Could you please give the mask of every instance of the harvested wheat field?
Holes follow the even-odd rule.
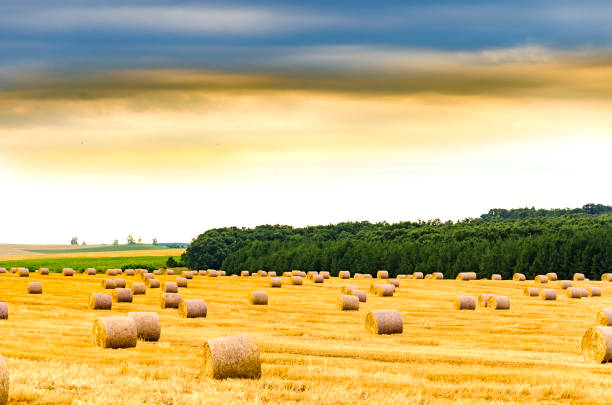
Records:
[[[145,295],[134,295],[132,303],[112,303],[112,310],[89,310],[89,295],[106,292],[100,285],[106,275],[64,277],[59,274],[43,276],[32,272],[27,280],[11,274],[0,274],[0,301],[8,302],[9,319],[0,321],[1,351],[10,369],[10,404],[69,404],[73,403],[170,404],[288,403],[337,404],[349,403],[416,404],[518,403],[571,404],[612,403],[612,392],[605,387],[612,374],[612,365],[589,363],[581,355],[581,340],[586,330],[595,324],[598,310],[612,306],[612,284],[603,281],[575,282],[578,287],[601,286],[602,296],[572,299],[561,293],[560,282],[549,282],[546,287],[558,290],[558,300],[547,301],[525,296],[523,290],[536,282],[498,281],[404,280],[391,298],[368,293],[367,302],[361,302],[358,311],[340,311],[337,302],[342,286],[351,284],[366,292],[372,280],[329,278],[321,285],[305,279],[303,285],[284,284],[281,289],[271,288],[267,277],[217,277],[195,276],[186,288],[179,289],[183,299],[203,299],[207,307],[207,318],[183,318],[176,309],[160,309],[161,289],[147,289]],[[203,343],[208,339],[248,333],[256,339],[261,355],[261,379],[212,380],[204,372]],[[134,349],[105,349],[95,345],[92,333],[95,320],[101,317],[126,316],[130,312],[157,312],[161,318],[161,336],[158,342],[138,341]],[[382,336],[366,332],[365,322],[368,311],[394,309],[402,313],[403,333]],[[453,307],[457,295],[477,296],[484,293],[507,296],[513,304],[508,311],[492,311],[479,307],[472,311],[459,311]],[[268,306],[252,306],[246,298],[251,291],[266,291],[270,298]],[[44,294],[27,295],[26,282],[41,281]],[[176,276],[158,275],[161,282],[174,281]],[[129,284],[137,279],[125,276]]]

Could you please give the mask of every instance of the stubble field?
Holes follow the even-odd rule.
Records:
[[[88,310],[87,301],[91,292],[103,292],[100,283],[105,275],[64,277],[58,274],[25,278],[6,274],[0,276],[0,301],[9,302],[9,319],[0,321],[0,351],[10,367],[10,404],[228,404],[232,403],[415,404],[521,403],[568,404],[612,403],[612,393],[606,385],[612,375],[612,366],[587,363],[580,354],[580,340],[586,328],[594,324],[595,314],[600,308],[612,306],[612,283],[597,282],[573,284],[602,286],[602,298],[568,299],[556,281],[543,286],[557,289],[558,301],[547,301],[522,295],[525,286],[542,286],[531,282],[500,281],[404,280],[392,298],[369,295],[358,312],[341,312],[335,304],[342,285],[355,285],[366,291],[373,280],[328,280],[322,285],[306,280],[302,286],[291,286],[284,277],[282,289],[270,289],[267,278],[204,277],[198,275],[179,291],[184,298],[203,298],[209,307],[207,319],[181,319],[175,309],[159,309],[160,289],[148,289],[145,296],[135,295],[133,303],[114,303],[111,311]],[[201,375],[203,362],[202,345],[205,339],[245,332],[254,334],[261,352],[262,376],[260,380],[212,380]],[[134,349],[103,349],[93,345],[92,330],[94,320],[99,316],[124,315],[131,311],[157,311],[161,316],[162,332],[160,342],[140,342]],[[378,309],[399,309],[405,327],[402,335],[377,336],[365,333],[366,312]],[[490,293],[510,296],[512,306],[509,311],[495,311],[479,308],[475,311],[457,311],[452,307],[456,295]],[[267,306],[251,306],[247,300],[248,291],[267,290],[271,304]],[[26,295],[27,281],[42,281],[43,295]],[[177,276],[156,276],[164,282]],[[129,283],[137,277],[123,276]]]

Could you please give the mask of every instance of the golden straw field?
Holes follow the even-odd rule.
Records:
[[[208,307],[208,318],[181,319],[175,309],[159,309],[160,289],[147,289],[146,295],[134,295],[134,303],[114,303],[111,311],[88,310],[88,297],[93,292],[105,292],[99,284],[107,275],[63,277],[59,274],[21,278],[13,274],[0,274],[0,301],[9,302],[9,320],[0,320],[1,353],[6,359],[10,374],[10,404],[223,404],[292,403],[333,404],[528,404],[612,404],[612,391],[606,386],[612,376],[612,365],[590,364],[581,358],[580,341],[587,328],[594,325],[597,310],[612,306],[612,284],[597,281],[573,282],[575,286],[601,285],[603,296],[569,300],[557,282],[544,283],[509,281],[401,280],[394,297],[378,297],[369,293],[358,311],[341,312],[336,304],[342,285],[354,285],[365,291],[377,280],[332,278],[319,285],[305,279],[302,286],[292,286],[284,276],[282,288],[270,288],[267,277],[216,277],[195,276],[180,292],[184,298],[204,298]],[[203,363],[202,344],[206,339],[247,332],[256,338],[261,352],[262,376],[260,380],[212,380],[201,375]],[[92,329],[96,317],[126,314],[130,311],[158,311],[163,328],[159,343],[138,341],[136,349],[103,349],[93,344]],[[405,331],[400,335],[372,335],[365,332],[365,317],[369,310],[396,309],[401,312]],[[510,296],[511,310],[497,311],[480,308],[473,311],[455,311],[453,304],[457,295],[477,295],[483,292]],[[524,287],[557,288],[558,301],[548,301],[522,295]],[[249,305],[248,292],[256,290],[268,291],[269,306]],[[43,295],[26,295],[27,281],[42,281]],[[174,280],[176,276],[161,275],[160,281]],[[122,275],[129,283],[137,277]]]

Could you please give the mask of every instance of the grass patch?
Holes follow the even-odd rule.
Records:
[[[165,267],[168,257],[164,256],[143,256],[141,257],[118,257],[96,258],[69,257],[26,259],[18,260],[0,261],[0,267],[8,268],[13,267],[25,267],[34,270],[43,267],[49,268],[50,272],[60,272],[64,268],[73,268],[75,271],[80,272],[87,268],[92,267],[103,271],[109,268],[141,268],[151,270],[157,269],[161,267]],[[173,258],[180,262],[180,255]]]
[[[129,245],[106,245],[94,247],[73,248],[51,249],[28,249],[27,251],[29,252],[45,254],[54,254],[73,253],[96,252],[126,251],[151,250],[155,250],[168,249],[168,247],[164,246],[148,244],[135,244]]]

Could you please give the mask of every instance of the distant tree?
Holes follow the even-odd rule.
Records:
[[[180,262],[179,264],[173,257],[169,257],[166,263],[166,266],[169,268],[175,268],[180,266]]]
[[[119,243],[118,239],[116,239],[113,241],[113,245],[119,245]]]
[[[134,244],[135,244],[135,240],[134,236],[130,234],[127,238],[127,242],[129,245]]]
[[[153,245],[157,245],[158,243],[158,242],[157,238],[153,238],[152,241]]]
[[[138,244],[141,244],[142,243],[142,239],[140,236],[138,239]]]
[[[87,244],[84,240],[82,243],[83,246],[87,245]]]
[[[70,244],[73,245],[78,245],[78,239],[77,237],[73,237],[71,240]]]

